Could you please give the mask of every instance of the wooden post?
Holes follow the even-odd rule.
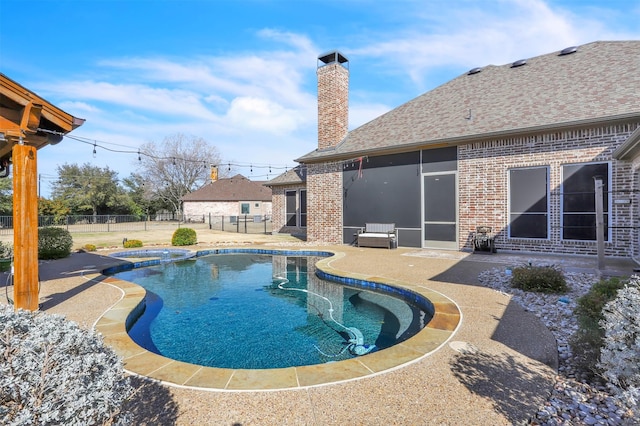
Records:
[[[13,172],[13,196],[14,204],[13,211],[14,233],[14,305],[16,309],[24,309],[34,311],[38,309],[39,305],[38,254],[38,226],[37,175],[37,148],[20,143],[14,145],[12,154]]]

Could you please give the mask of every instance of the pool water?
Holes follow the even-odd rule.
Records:
[[[386,348],[407,339],[422,329],[430,319],[429,314],[415,304],[385,294],[319,279],[315,273],[315,264],[321,257],[254,254],[224,254],[203,256],[192,259],[115,273],[117,278],[139,284],[147,290],[146,309],[129,329],[129,334],[135,342],[151,351],[176,360],[212,367],[242,369],[264,369],[319,364],[347,359]]]

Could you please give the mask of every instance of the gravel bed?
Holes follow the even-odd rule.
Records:
[[[566,294],[558,295],[527,292],[511,287],[507,268],[494,268],[479,274],[479,280],[482,285],[503,293],[510,294],[513,300],[520,304],[524,309],[533,313],[542,320],[558,341],[559,369],[554,388],[544,407],[541,406],[531,424],[544,426],[567,425],[626,425],[639,424],[637,419],[626,418],[624,409],[618,406],[614,397],[609,394],[605,385],[591,381],[572,366],[573,353],[568,341],[578,328],[577,320],[573,313],[578,298],[588,292],[591,287],[599,279],[594,274],[564,272],[570,291]]]

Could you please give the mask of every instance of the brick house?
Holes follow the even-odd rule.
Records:
[[[331,52],[318,57],[318,148],[296,160],[306,172],[306,182],[289,183],[289,191],[304,192],[307,241],[352,244],[355,231],[367,222],[391,222],[397,225],[399,246],[462,250],[471,249],[471,236],[478,226],[491,226],[496,234],[496,246],[502,250],[596,255],[596,223],[595,176],[603,183],[604,255],[640,258],[639,208],[638,203],[640,156],[640,41],[595,42],[499,66],[477,67],[353,130],[347,131],[349,62],[340,52]],[[274,189],[274,229],[286,229],[281,210],[286,209],[286,186],[276,179],[268,183]]]
[[[216,180],[182,197],[183,205],[183,210],[185,217],[204,216],[223,216],[227,217],[238,216],[272,216],[272,191],[264,185],[264,181],[252,181],[237,173],[234,177]]]

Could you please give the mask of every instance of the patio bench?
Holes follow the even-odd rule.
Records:
[[[381,247],[390,249],[397,247],[396,232],[395,223],[366,223],[364,228],[359,229],[357,233],[357,243],[358,247]]]

